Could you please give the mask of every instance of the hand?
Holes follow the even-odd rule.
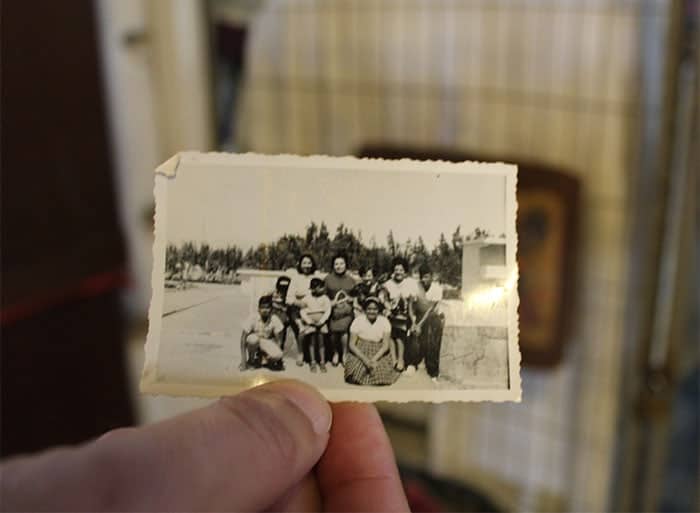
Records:
[[[404,364],[403,360],[400,359],[396,362],[395,367],[398,371],[402,371],[404,368]]]
[[[415,335],[416,336],[420,336],[421,332],[421,326],[419,325],[415,325],[412,330]]]
[[[365,364],[368,369],[369,370],[371,371],[375,369],[377,365],[377,362],[373,360],[368,360]]]
[[[244,359],[239,366],[239,370],[241,371],[244,371],[248,369],[249,368],[247,363]]]
[[[116,430],[82,447],[57,449],[32,457],[19,457],[6,462],[0,468],[0,493],[4,510],[143,510],[314,511],[408,511],[391,448],[376,410],[371,404],[341,403],[330,405],[312,388],[295,381],[282,381],[264,385],[222,400],[202,409],[149,426]]]

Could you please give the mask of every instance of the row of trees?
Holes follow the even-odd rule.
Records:
[[[459,225],[449,239],[442,233],[436,247],[428,248],[421,237],[401,243],[396,241],[392,230],[388,234],[384,245],[379,245],[373,236],[367,243],[363,240],[361,232],[356,232],[341,223],[337,228],[335,234],[331,235],[325,223],[317,224],[313,222],[306,228],[306,235],[285,234],[275,242],[261,244],[245,251],[236,245],[213,249],[208,243],[186,242],[178,247],[169,243],[166,250],[166,272],[176,273],[186,264],[197,265],[206,273],[228,274],[242,267],[269,270],[282,270],[294,267],[302,254],[312,253],[321,270],[328,272],[331,268],[333,255],[341,251],[347,255],[350,268],[371,267],[376,273],[389,272],[392,258],[402,256],[414,267],[427,262],[443,282],[459,288],[461,281],[462,235]]]

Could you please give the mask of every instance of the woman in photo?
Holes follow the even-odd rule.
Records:
[[[350,384],[365,385],[391,385],[398,379],[399,373],[394,367],[395,356],[391,339],[391,325],[385,317],[379,315],[381,304],[378,298],[371,296],[364,301],[364,314],[357,317],[351,324],[350,331],[349,351],[345,365],[345,381]]]
[[[420,352],[415,337],[410,337],[411,329],[415,327],[415,335],[419,335],[420,328],[416,324],[414,309],[414,302],[417,296],[417,285],[414,279],[409,276],[410,269],[408,263],[404,258],[396,257],[391,263],[392,275],[391,279],[384,283],[383,290],[386,300],[385,306],[388,311],[388,316],[392,329],[391,336],[395,343],[397,356],[396,365],[399,372],[405,369],[408,375],[413,375],[420,360]]]
[[[288,272],[291,278],[286,297],[288,307],[287,311],[289,318],[291,327],[295,337],[297,349],[297,358],[296,362],[297,366],[304,366],[304,357],[303,346],[299,331],[301,326],[300,309],[303,305],[303,300],[311,293],[310,286],[311,279],[315,277],[319,277],[315,260],[311,254],[305,253],[300,256],[296,268]]]
[[[325,279],[326,292],[332,303],[332,311],[329,323],[330,338],[326,356],[332,355],[331,363],[335,366],[343,362],[344,357],[347,353],[348,335],[349,328],[354,318],[352,292],[356,284],[355,280],[347,271],[348,262],[345,254],[339,253],[332,258],[332,272],[327,275]]]

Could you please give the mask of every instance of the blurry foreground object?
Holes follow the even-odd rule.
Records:
[[[3,81],[2,86],[2,342],[1,455],[38,450],[51,445],[73,443],[97,436],[110,428],[131,424],[133,416],[127,389],[122,342],[124,333],[118,290],[124,283],[124,253],[116,215],[95,35],[93,3],[86,0],[66,3],[43,0],[29,4],[18,2],[2,2]]]

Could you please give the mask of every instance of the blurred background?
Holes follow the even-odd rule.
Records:
[[[206,403],[195,399],[140,397],[137,392],[150,291],[154,167],[178,151],[187,150],[501,160],[520,165],[519,234],[523,400],[520,404],[381,404],[414,511],[698,511],[700,375],[699,370],[697,192],[700,103],[697,0],[80,0],[66,1],[2,2],[2,428],[0,448],[4,456],[85,440],[113,427],[154,421]]]

